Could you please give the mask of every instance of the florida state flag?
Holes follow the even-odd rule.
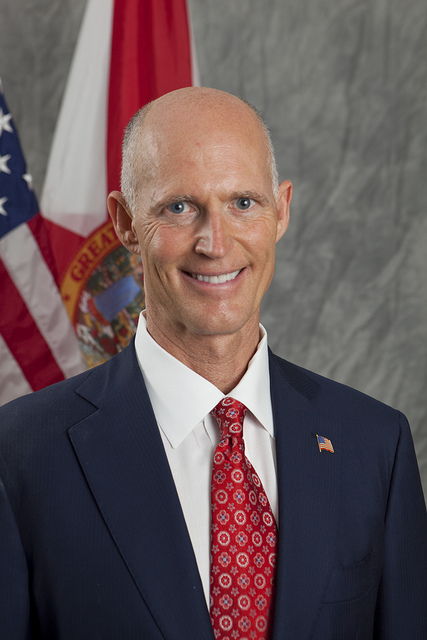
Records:
[[[47,222],[63,299],[78,338],[87,367],[99,364],[125,347],[134,333],[139,312],[144,303],[140,259],[123,248],[117,239],[107,213],[106,200],[109,191],[120,188],[121,144],[125,127],[133,114],[146,103],[172,90],[197,83],[186,0],[89,0],[76,49],[52,146],[42,198],[43,215]]]

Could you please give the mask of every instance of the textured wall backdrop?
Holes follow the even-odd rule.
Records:
[[[257,105],[271,126],[281,177],[292,179],[295,188],[290,228],[278,248],[276,275],[263,307],[263,321],[269,330],[270,344],[281,356],[359,389],[404,411],[410,418],[426,492],[427,488],[427,214],[427,5],[424,0],[189,0],[202,84],[233,92]],[[52,134],[86,0],[0,0],[0,70],[5,94],[15,118],[37,192],[40,197]]]

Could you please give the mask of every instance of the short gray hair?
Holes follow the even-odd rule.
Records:
[[[154,102],[149,102],[135,113],[126,127],[122,147],[121,189],[121,190],[132,213],[134,212],[137,202],[136,175],[138,168],[138,148],[140,141],[140,133],[147,114]]]
[[[248,106],[256,116],[261,125],[265,135],[267,141],[269,156],[269,170],[271,175],[273,186],[273,192],[277,200],[279,182],[278,173],[275,152],[269,128],[263,116],[259,110],[253,105],[245,99],[239,98],[242,102]]]
[[[136,176],[138,169],[138,156],[140,140],[140,134],[145,121],[146,117],[154,102],[154,101],[148,103],[136,112],[129,122],[125,130],[122,149],[121,190],[130,209],[133,215],[137,205],[137,181]],[[270,132],[268,127],[261,113],[252,104],[245,100],[234,96],[251,109],[256,116],[263,129],[267,143],[269,158],[269,169],[272,180],[273,192],[277,200],[279,181],[275,154]]]

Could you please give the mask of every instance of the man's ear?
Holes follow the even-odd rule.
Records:
[[[139,243],[134,228],[133,218],[130,210],[122,193],[118,191],[113,191],[108,196],[107,203],[109,214],[112,220],[117,237],[126,248],[133,253],[140,254]]]
[[[293,188],[292,184],[288,179],[279,184],[277,202],[277,227],[276,242],[282,237],[287,229],[289,222],[289,218],[290,204],[292,197]]]

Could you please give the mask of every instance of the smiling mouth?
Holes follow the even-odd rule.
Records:
[[[190,274],[192,278],[212,284],[221,284],[235,279],[239,273],[243,270],[241,269],[230,273],[211,276],[199,274],[192,273]]]

